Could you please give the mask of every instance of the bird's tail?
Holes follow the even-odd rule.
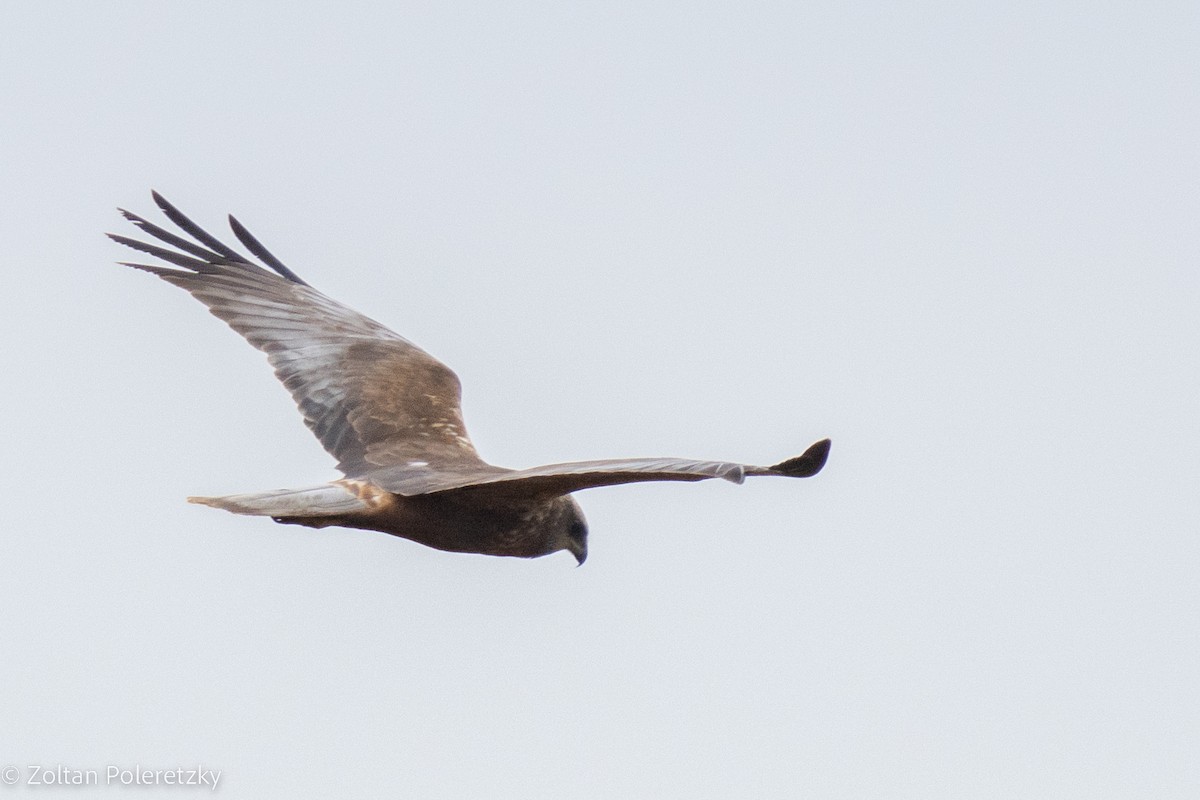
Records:
[[[286,489],[257,493],[210,497],[188,497],[189,502],[219,508],[236,514],[291,518],[296,517],[336,517],[370,510],[376,506],[360,489],[360,485],[346,480],[319,486],[301,489]]]

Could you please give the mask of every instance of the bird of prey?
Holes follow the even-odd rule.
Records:
[[[187,291],[263,353],[296,402],[306,424],[336,461],[344,478],[316,487],[214,497],[190,497],[188,501],[247,515],[269,516],[277,522],[317,528],[339,526],[385,532],[445,551],[532,558],[567,549],[581,565],[587,557],[587,525],[572,492],[588,488],[647,481],[696,481],[719,477],[740,484],[746,476],[809,477],[823,468],[831,445],[827,438],[812,445],[801,455],[768,467],[673,458],[640,458],[573,462],[513,470],[483,462],[467,435],[460,410],[460,381],[448,367],[388,328],[315,290],[271,253],[233,216],[228,217],[232,231],[260,265],[213,237],[155,192],[154,203],[190,240],[123,209],[124,217],[164,246],[109,233],[112,239],[171,265],[118,262],[155,275]]]

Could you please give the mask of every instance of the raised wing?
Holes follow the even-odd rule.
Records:
[[[116,241],[183,269],[123,262],[127,266],[150,272],[188,291],[268,357],[279,379],[292,394],[307,424],[328,452],[338,459],[338,469],[352,477],[384,467],[402,468],[409,465],[457,468],[482,464],[465,430],[460,407],[460,383],[451,369],[393,331],[315,290],[279,261],[232,216],[228,220],[238,239],[273,272],[256,264],[207,233],[155,192],[154,200],[170,220],[196,241],[183,238],[125,210],[121,213],[144,232],[175,249],[108,234]]]
[[[504,470],[486,465],[477,469],[465,468],[455,473],[436,473],[431,470],[381,470],[366,477],[375,484],[401,495],[415,495],[454,491],[489,492],[527,496],[542,494],[560,495],[589,488],[648,481],[698,481],[717,477],[740,484],[749,476],[811,477],[821,470],[827,459],[831,443],[826,439],[813,444],[800,456],[766,467],[725,462],[663,458],[599,460],[547,465],[521,470]]]

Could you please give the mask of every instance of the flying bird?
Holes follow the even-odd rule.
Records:
[[[274,256],[232,215],[228,220],[233,233],[260,265],[213,237],[154,191],[154,202],[188,239],[123,209],[121,214],[160,245],[109,233],[113,240],[171,265],[118,262],[155,275],[187,291],[268,357],[277,377],[292,395],[309,427],[346,477],[315,487],[213,497],[189,497],[189,501],[245,515],[269,516],[277,522],[319,528],[334,526],[380,531],[445,551],[532,558],[567,549],[582,565],[588,554],[588,527],[573,492],[589,488],[645,481],[698,481],[717,477],[741,484],[746,476],[810,477],[824,466],[831,444],[827,438],[812,445],[803,454],[768,467],[673,458],[640,458],[572,462],[514,470],[483,462],[467,434],[460,408],[460,381],[448,367],[390,329],[317,291]]]

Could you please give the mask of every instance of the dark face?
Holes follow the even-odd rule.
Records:
[[[587,559],[587,544],[588,528],[581,509],[573,497],[568,495],[557,498],[552,502],[555,508],[553,527],[555,542],[551,552],[566,549],[575,556],[580,566]]]
[[[578,565],[582,565],[587,557],[587,540],[588,532],[587,525],[580,512],[569,526],[567,549],[574,554],[577,559]]]

